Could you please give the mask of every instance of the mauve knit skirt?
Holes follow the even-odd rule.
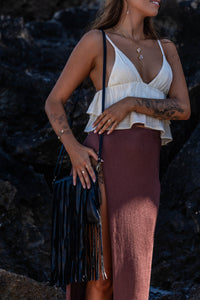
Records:
[[[129,129],[114,130],[110,135],[104,133],[102,155],[103,161],[103,171],[106,194],[110,238],[111,242],[112,264],[113,290],[113,300],[148,300],[149,293],[155,228],[159,206],[160,194],[159,168],[160,152],[161,145],[160,132],[152,129],[133,126]],[[66,294],[66,300],[84,300],[85,283],[76,283],[71,285],[67,285]],[[99,145],[99,135],[90,131],[84,142],[85,145],[92,148],[97,152]]]

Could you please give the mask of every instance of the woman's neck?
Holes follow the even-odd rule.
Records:
[[[129,14],[125,14],[125,17],[119,21],[117,25],[113,28],[116,32],[125,34],[130,38],[136,41],[145,39],[144,28],[144,17],[138,14],[133,14],[131,11]]]

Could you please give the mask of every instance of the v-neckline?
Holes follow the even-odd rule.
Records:
[[[106,35],[111,42],[113,42],[110,44],[113,44],[115,52],[116,52],[116,50],[120,52],[127,60],[133,67],[135,70],[137,74],[142,82],[143,83],[147,85],[149,85],[158,77],[162,70],[164,65],[164,56],[162,51],[160,45],[159,46],[160,49],[162,54],[162,65],[157,75],[149,82],[148,83],[143,80],[138,70],[135,65],[122,50],[120,50],[110,38],[107,34]],[[115,60],[113,66],[114,67],[116,59],[116,54],[115,56]],[[159,43],[157,39],[158,45]],[[111,73],[112,75],[112,72]]]

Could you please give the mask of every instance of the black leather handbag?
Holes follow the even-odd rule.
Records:
[[[52,226],[51,241],[51,273],[50,284],[59,286],[65,290],[68,283],[81,282],[93,280],[98,280],[101,273],[103,279],[107,278],[104,267],[103,252],[101,215],[100,213],[101,197],[98,182],[98,174],[101,169],[101,157],[103,138],[102,134],[100,138],[98,159],[98,163],[95,170],[96,180],[95,184],[91,179],[91,189],[84,189],[78,176],[76,186],[73,185],[73,176],[68,176],[58,179],[64,155],[66,154],[66,150],[62,144],[54,172],[53,189]],[[102,102],[102,111],[104,110],[105,104],[105,85],[106,63],[106,40],[104,31],[102,30],[104,50],[103,67],[103,79]]]

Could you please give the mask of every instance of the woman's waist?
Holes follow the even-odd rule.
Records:
[[[142,123],[132,123],[134,124],[130,127],[144,127],[146,126]]]
[[[170,125],[170,120],[162,120],[150,117],[150,116],[145,115],[141,114],[137,114],[132,112],[115,127],[115,130],[125,129],[129,129],[133,126],[148,129],[146,128],[151,129],[160,132],[162,140],[163,139],[172,140],[171,130]],[[96,115],[91,114],[88,122],[84,130],[86,132],[90,132],[94,130],[93,124],[98,116]],[[108,131],[110,128],[109,126]]]
[[[121,127],[115,128],[109,136],[118,135],[119,133],[120,137],[122,135],[126,135],[134,131],[135,132],[136,132],[139,134],[149,134],[154,136],[157,138],[161,139],[161,134],[160,130],[156,130],[150,127],[146,127],[144,124],[140,123],[133,123],[132,126],[124,128]],[[94,129],[88,132],[87,131],[88,135],[96,135],[100,137],[100,135],[99,134],[94,132]],[[106,129],[103,133],[103,135],[107,136],[108,129]]]
[[[147,120],[133,119],[131,120],[129,119],[121,121],[117,126],[116,126],[114,130],[124,130],[129,129],[134,127],[138,127],[143,128],[155,130],[165,132],[165,131],[170,132],[171,135],[169,124],[163,121],[158,123],[146,121]],[[91,118],[90,118],[84,130],[86,132],[92,132],[96,129],[92,125],[95,119]],[[108,132],[111,128],[111,126],[107,128],[107,130]]]
[[[140,127],[145,128],[145,125],[142,123],[134,123],[130,126],[125,126],[122,128],[118,126],[118,127],[113,130],[125,130],[135,127]],[[90,127],[90,128],[89,130],[84,130],[89,133],[94,132],[95,129]],[[108,129],[106,130],[104,131],[107,132],[110,130]],[[87,127],[85,128],[87,129]]]
[[[130,112],[117,126],[116,129],[120,129],[129,128],[133,125],[139,127],[148,127],[158,129],[162,129],[166,127],[169,127],[170,123],[170,120],[163,120],[156,118],[143,114],[134,112]],[[96,128],[93,128],[93,124],[99,115],[98,115],[94,113],[89,113],[90,116],[87,124],[85,128],[92,128],[92,130]],[[110,128],[109,126],[108,131]]]

